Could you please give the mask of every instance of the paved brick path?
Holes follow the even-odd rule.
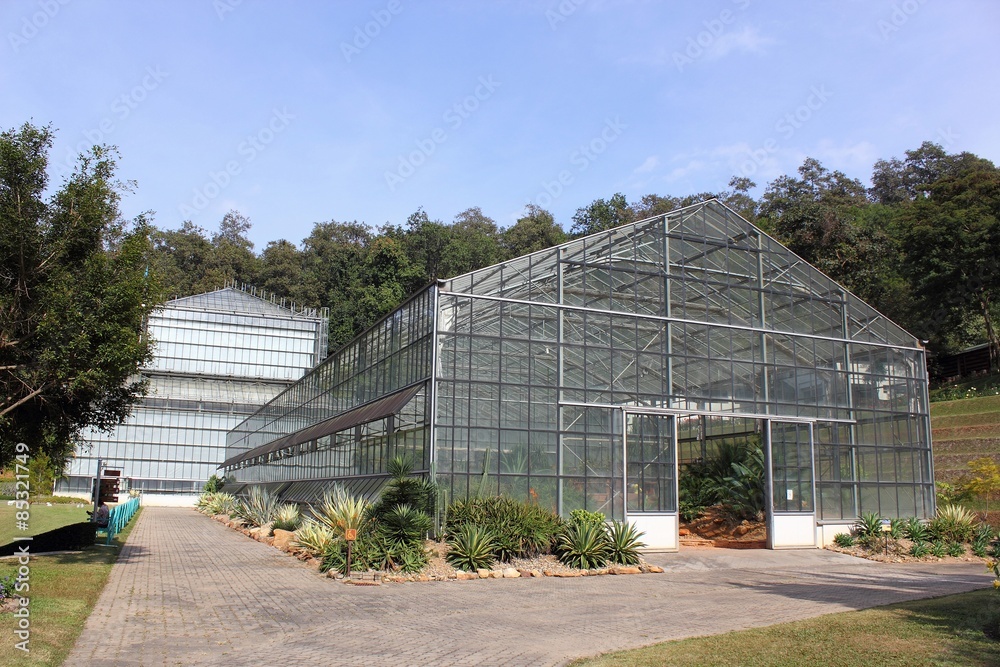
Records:
[[[324,578],[295,559],[249,539],[189,509],[145,508],[108,580],[108,584],[65,665],[269,665],[282,663],[316,665],[558,665],[572,658],[683,637],[710,634],[906,600],[971,590],[988,585],[990,580],[980,563],[884,566],[820,550],[774,552],[764,551],[687,550],[679,554],[652,555],[648,560],[668,568],[667,574],[554,579],[527,579],[389,584],[376,587],[347,586]]]

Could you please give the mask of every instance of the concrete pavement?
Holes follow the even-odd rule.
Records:
[[[266,665],[284,663],[326,665],[559,665],[573,658],[685,637],[718,633],[912,599],[962,592],[987,586],[991,580],[980,563],[882,565],[826,551],[746,551],[690,549],[677,554],[651,554],[646,559],[667,569],[664,574],[570,578],[514,579],[349,586],[324,578],[292,557],[250,539],[190,509],[145,507],[66,665]]]

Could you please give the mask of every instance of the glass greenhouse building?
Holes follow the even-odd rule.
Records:
[[[148,494],[197,494],[225,456],[227,433],[304,375],[327,355],[327,320],[325,311],[296,309],[233,286],[212,292],[170,300],[150,315],[146,333],[155,341],[153,360],[140,371],[149,382],[148,396],[135,408],[127,421],[109,433],[93,430],[84,433],[85,444],[79,446],[56,490],[61,493],[90,494],[99,457],[108,469],[119,470],[129,486]]]
[[[333,355],[229,433],[224,473],[241,484],[264,484],[289,501],[310,502],[336,481],[370,496],[386,481],[386,462],[397,453],[406,453],[442,490],[442,503],[476,494],[508,494],[567,514],[581,507],[637,524],[651,548],[678,548],[678,480],[688,462],[699,460],[728,438],[757,438],[765,455],[768,542],[772,548],[822,546],[863,512],[926,518],[934,513],[934,497],[925,358],[919,341],[719,202],[711,201],[603,232],[431,285]]]

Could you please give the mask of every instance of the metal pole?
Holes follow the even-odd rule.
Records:
[[[103,458],[97,458],[97,471],[95,480],[95,484],[93,500],[94,505],[93,508],[93,512],[91,516],[91,521],[96,523],[100,499],[101,473],[103,462]]]

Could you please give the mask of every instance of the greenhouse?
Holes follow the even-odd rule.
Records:
[[[722,204],[713,200],[569,242],[428,286],[279,395],[229,434],[223,470],[239,486],[262,483],[289,501],[311,502],[334,482],[363,494],[374,495],[387,478],[386,464],[395,454],[406,454],[440,489],[441,505],[475,494],[505,494],[568,514],[579,507],[638,525],[651,548],[678,549],[680,480],[693,462],[703,461],[726,442],[756,442],[764,460],[767,539],[772,548],[821,546],[864,512],[925,518],[934,514],[934,498],[925,359],[919,341]]]
[[[234,285],[210,292],[173,299],[154,311],[147,320],[147,334],[155,341],[154,356],[140,371],[149,384],[148,395],[133,410],[127,421],[108,432],[88,428],[56,488],[58,494],[90,495],[100,460],[105,469],[119,472],[125,490],[143,491],[146,502],[190,501],[192,495],[198,493],[226,455],[226,434],[325,358],[327,350],[327,311],[301,308]]]

